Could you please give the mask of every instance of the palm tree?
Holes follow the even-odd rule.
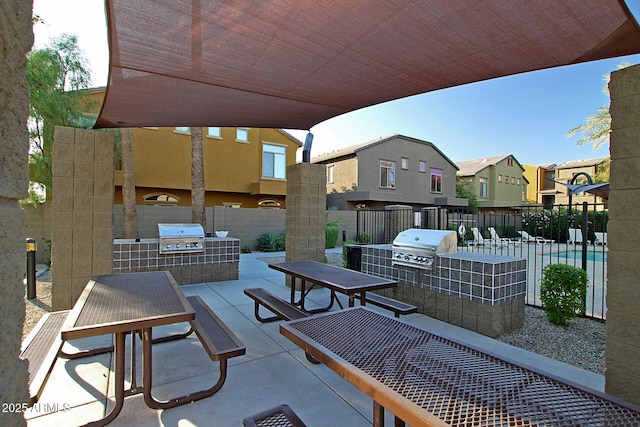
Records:
[[[592,143],[594,152],[603,145],[609,143],[609,137],[611,126],[611,118],[608,105],[604,105],[599,108],[597,113],[587,117],[584,123],[570,130],[567,134],[568,138],[580,134],[584,136],[575,144],[580,146],[586,143]],[[610,80],[610,73],[602,77],[606,84],[603,89],[603,93],[608,97],[610,96],[608,88],[608,84]],[[623,62],[616,67],[621,70],[633,64],[627,62]]]
[[[192,156],[191,168],[192,190],[191,188],[192,210],[192,222],[201,224],[206,231],[205,193],[204,176],[203,147],[203,131],[201,127],[191,127],[191,134]]]
[[[124,237],[128,239],[133,239],[138,238],[136,201],[135,184],[134,170],[132,149],[129,128],[119,128],[120,138],[120,144],[122,176],[123,215],[124,225]]]

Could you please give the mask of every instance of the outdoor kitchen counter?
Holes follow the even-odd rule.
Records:
[[[240,255],[240,239],[229,237],[224,238],[210,237],[204,237],[204,251],[192,253],[179,253],[159,254],[159,238],[138,239],[114,239],[112,264],[114,272],[139,272],[164,270],[169,271],[179,284],[186,284],[233,280],[237,280]]]
[[[435,268],[423,269],[392,264],[392,245],[361,245],[361,272],[399,281],[397,290],[383,291],[384,295],[417,306],[419,313],[493,337],[508,333],[519,328],[524,320],[524,300],[526,289],[526,258],[463,251],[442,253],[436,256]]]

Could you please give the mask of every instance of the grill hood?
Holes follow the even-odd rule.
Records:
[[[392,264],[397,265],[401,265],[419,268],[432,268],[435,264],[435,258],[437,254],[457,251],[457,235],[455,231],[445,230],[413,229],[408,229],[399,233],[393,241]]]

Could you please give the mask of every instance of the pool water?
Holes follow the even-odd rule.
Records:
[[[554,258],[565,259],[582,259],[582,251],[580,250],[577,251],[573,250],[571,251],[564,251],[552,254]],[[594,251],[587,249],[587,261],[593,261],[602,262],[607,260],[607,253],[602,251]]]

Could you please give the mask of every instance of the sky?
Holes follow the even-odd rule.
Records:
[[[622,57],[520,74],[431,92],[385,103],[344,114],[321,123],[310,129],[314,136],[311,153],[313,157],[347,147],[395,134],[399,134],[431,142],[454,162],[508,154],[513,154],[520,163],[538,165],[609,156],[608,146],[594,151],[591,145],[576,146],[579,136],[567,138],[568,131],[584,122],[587,117],[596,113],[599,107],[609,104],[609,98],[602,92],[605,85],[603,77],[615,70],[622,61],[634,64],[640,63],[640,55]],[[41,48],[50,43],[50,39],[63,33],[75,34],[91,69],[93,87],[106,86],[108,73],[108,47],[103,0],[34,0],[34,11],[44,22],[34,26],[34,48]],[[627,0],[627,5],[640,21],[640,0]],[[289,132],[304,142],[307,131],[289,130]]]

